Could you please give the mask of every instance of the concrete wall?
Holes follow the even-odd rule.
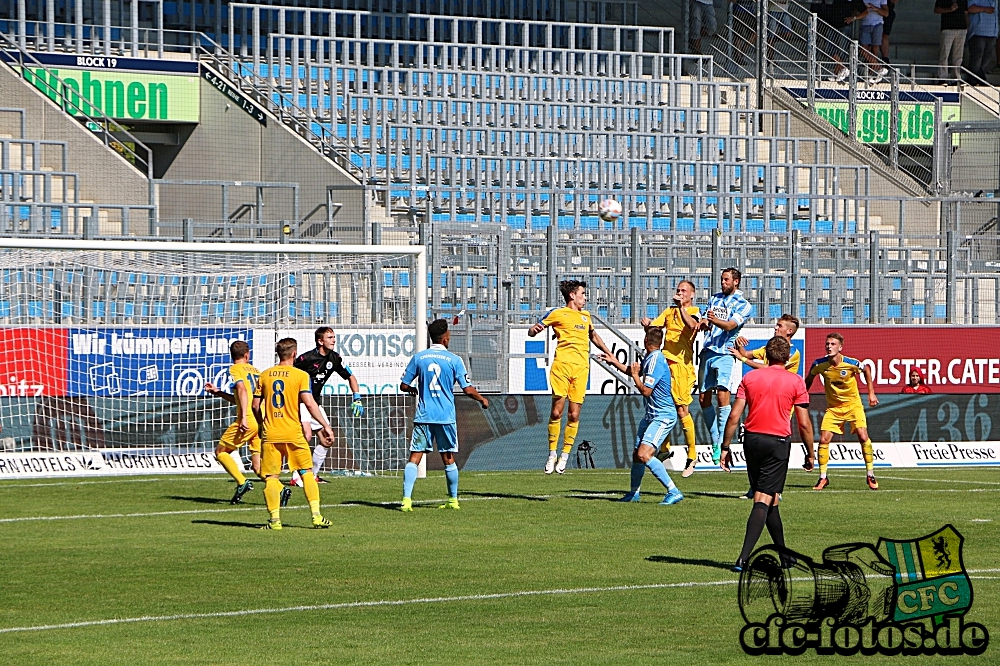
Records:
[[[197,180],[299,182],[299,216],[305,216],[318,205],[326,203],[327,185],[351,188],[338,193],[336,201],[345,205],[333,220],[338,225],[361,225],[363,218],[363,193],[358,182],[270,114],[265,128],[208,82],[201,78],[201,120],[177,151],[162,177],[166,180]],[[228,211],[222,211],[222,192],[220,188],[163,185],[158,187],[161,218],[172,219],[220,220],[233,212],[242,204],[256,205],[257,191],[251,187],[232,188],[229,193]],[[293,220],[292,190],[264,190],[263,220]],[[315,213],[309,222],[321,222],[327,217],[324,209]]]
[[[79,173],[81,200],[109,204],[147,205],[149,201],[148,179],[111,148],[37,89],[26,82],[5,66],[0,66],[0,106],[26,109],[26,138],[61,141],[68,145],[68,171]],[[0,133],[16,136],[20,133],[20,119],[17,114],[1,114],[0,119]]]

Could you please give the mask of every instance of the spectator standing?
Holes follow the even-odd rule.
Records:
[[[716,12],[713,0],[690,0],[690,42],[694,53],[703,54],[701,41],[703,37],[711,38],[716,34],[717,28]]]
[[[942,84],[947,84],[949,79],[960,79],[960,69],[962,65],[968,24],[967,19],[967,0],[936,0],[934,12],[941,15],[941,38],[940,43],[938,77]],[[953,76],[949,76],[949,67],[951,68]]]
[[[881,47],[884,27],[884,19],[889,13],[887,0],[867,0],[864,11],[855,18],[861,22],[861,28],[859,41],[863,50],[863,56],[868,62],[874,74],[869,82],[872,86],[878,83],[889,73],[887,67],[879,64],[877,55]]]
[[[768,58],[773,60],[775,51],[775,43],[779,37],[786,41],[793,37],[793,33],[788,0],[769,0],[768,9],[768,33],[767,37],[768,47]]]
[[[881,59],[886,63],[890,63],[889,52],[890,36],[896,16],[895,8],[898,0],[889,0],[888,5],[889,12],[884,21],[883,32],[881,46]]]
[[[828,24],[844,36],[842,43],[837,45],[846,50],[849,42],[853,37],[853,24],[855,17],[866,9],[860,0],[824,0],[810,4],[810,10],[817,15],[818,19],[824,23]],[[830,81],[841,82],[846,81],[850,74],[848,67],[843,62],[838,54],[840,49],[835,47],[830,55],[839,65]],[[824,33],[827,32],[821,27],[819,32]],[[830,38],[835,39],[831,34]]]
[[[975,85],[979,85],[985,81],[987,68],[990,58],[994,55],[998,33],[997,0],[968,0],[968,12],[969,16],[968,41],[970,56],[969,70],[979,79],[971,82]]]

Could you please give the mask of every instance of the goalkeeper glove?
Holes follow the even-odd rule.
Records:
[[[355,417],[361,417],[364,413],[364,408],[361,402],[361,395],[358,393],[353,393],[353,401],[350,406],[351,413]]]

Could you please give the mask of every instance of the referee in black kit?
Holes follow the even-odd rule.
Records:
[[[766,524],[774,546],[785,549],[783,529],[778,507],[780,494],[783,490],[787,473],[791,444],[790,416],[794,412],[802,439],[808,452],[804,467],[809,472],[813,467],[813,432],[808,410],[808,394],[804,381],[799,375],[787,371],[784,367],[790,356],[790,342],[783,337],[774,337],[766,343],[765,352],[768,366],[748,373],[742,379],[725,429],[720,466],[729,473],[732,460],[730,446],[745,407],[750,407],[744,426],[744,452],[750,484],[754,492],[753,505],[747,524],[742,551],[734,566],[735,571],[742,571]]]

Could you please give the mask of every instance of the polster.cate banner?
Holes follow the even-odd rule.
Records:
[[[809,364],[825,355],[824,344],[828,333],[839,332],[845,339],[843,353],[860,360],[871,373],[877,393],[900,393],[907,383],[910,370],[915,367],[924,375],[926,383],[933,392],[951,394],[1000,393],[1000,327],[921,326],[821,327],[808,327],[806,334],[806,356]],[[822,392],[822,384],[817,381],[812,388],[812,392]],[[860,379],[862,391],[866,390],[863,375]]]

